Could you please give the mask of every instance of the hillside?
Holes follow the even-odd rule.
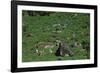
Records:
[[[22,39],[22,60],[23,62],[40,61],[47,61],[64,60],[75,60],[84,59],[88,59],[90,58],[89,54],[90,54],[90,21],[90,15],[86,13],[79,13],[57,12],[51,12],[33,11],[23,11],[23,17],[22,15],[23,23],[22,21],[23,26]],[[58,48],[58,42],[56,41],[62,41],[60,40],[64,40],[67,44],[74,54],[75,55],[71,56],[67,55],[62,57],[63,56],[56,56],[55,53]]]

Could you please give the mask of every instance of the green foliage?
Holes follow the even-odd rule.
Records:
[[[62,39],[68,42],[69,45],[75,43],[75,42],[82,43],[84,41],[89,43],[90,41],[90,15],[86,13],[75,13],[59,12],[42,12],[36,11],[32,13],[35,15],[28,15],[28,11],[23,11],[23,17],[22,15],[23,23],[22,42],[22,60],[23,62],[38,61],[50,61],[59,60],[59,57],[55,56],[55,53],[57,49],[57,46],[55,46],[56,42],[54,41],[58,40],[62,40]],[[72,60],[85,59],[89,58],[88,56],[89,50],[87,53],[87,50],[82,48],[83,47],[75,48],[77,47],[72,48],[70,47],[74,53],[74,56],[67,56],[61,57],[61,60]],[[53,48],[46,48],[39,47],[40,45],[37,44],[40,43],[41,42],[45,42],[45,43],[49,42],[55,45],[54,46]],[[40,51],[41,49],[44,50],[45,54],[41,55],[36,54],[34,51],[37,49]],[[49,51],[49,49],[51,49],[53,51],[52,55]],[[43,14],[45,15],[40,15]],[[38,45],[39,49],[37,46]]]

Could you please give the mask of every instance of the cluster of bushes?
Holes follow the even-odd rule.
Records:
[[[50,12],[38,11],[26,11],[24,9],[22,15],[25,16],[46,16],[44,15],[48,16],[53,13],[55,12]]]

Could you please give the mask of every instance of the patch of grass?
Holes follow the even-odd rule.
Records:
[[[75,37],[74,39],[78,41],[76,42],[83,42],[81,41],[85,40],[89,42],[90,40],[90,36],[85,34],[88,33],[89,33],[90,27],[90,18],[89,14],[81,13],[67,13],[61,12],[63,13],[57,12],[55,13],[51,13],[48,17],[47,15],[41,16],[40,15],[36,16],[27,16],[29,15],[25,16],[25,15],[22,16],[23,20],[23,30],[22,34],[23,32],[22,39],[22,60],[23,62],[40,61],[48,61],[65,60],[72,60],[87,59],[87,53],[86,49],[81,48],[83,47],[75,48],[76,47],[72,48],[71,48],[74,53],[74,56],[67,56],[61,57],[55,56],[55,53],[57,49],[55,40],[59,39],[63,39],[67,41],[69,45],[70,44],[74,43],[73,42],[73,33],[75,33]],[[55,47],[53,48],[45,48],[37,46],[39,47],[40,48],[35,47],[38,45],[39,42],[46,42],[44,43],[48,42],[53,43]],[[45,51],[43,52],[46,54],[40,55],[39,55],[34,52],[36,48],[37,49],[40,51],[41,49]],[[61,24],[61,26],[57,27],[52,27],[56,24]],[[57,28],[60,32],[56,33],[58,32],[54,32],[52,31],[56,31]],[[50,53],[49,49],[50,49],[54,52],[52,53]]]

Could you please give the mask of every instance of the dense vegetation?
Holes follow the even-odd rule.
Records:
[[[23,21],[22,23],[23,28],[22,37],[22,60],[23,62],[40,61],[46,61],[63,60],[74,60],[85,59],[89,59],[90,57],[90,38],[90,15],[87,13],[79,13],[57,12],[52,12],[34,11],[23,11],[22,17]],[[59,56],[56,56],[55,53],[58,47],[56,44],[58,43],[55,41],[59,41],[61,40],[65,40],[68,44],[69,48],[73,51],[74,55],[72,56],[68,56],[68,55],[63,57]]]

